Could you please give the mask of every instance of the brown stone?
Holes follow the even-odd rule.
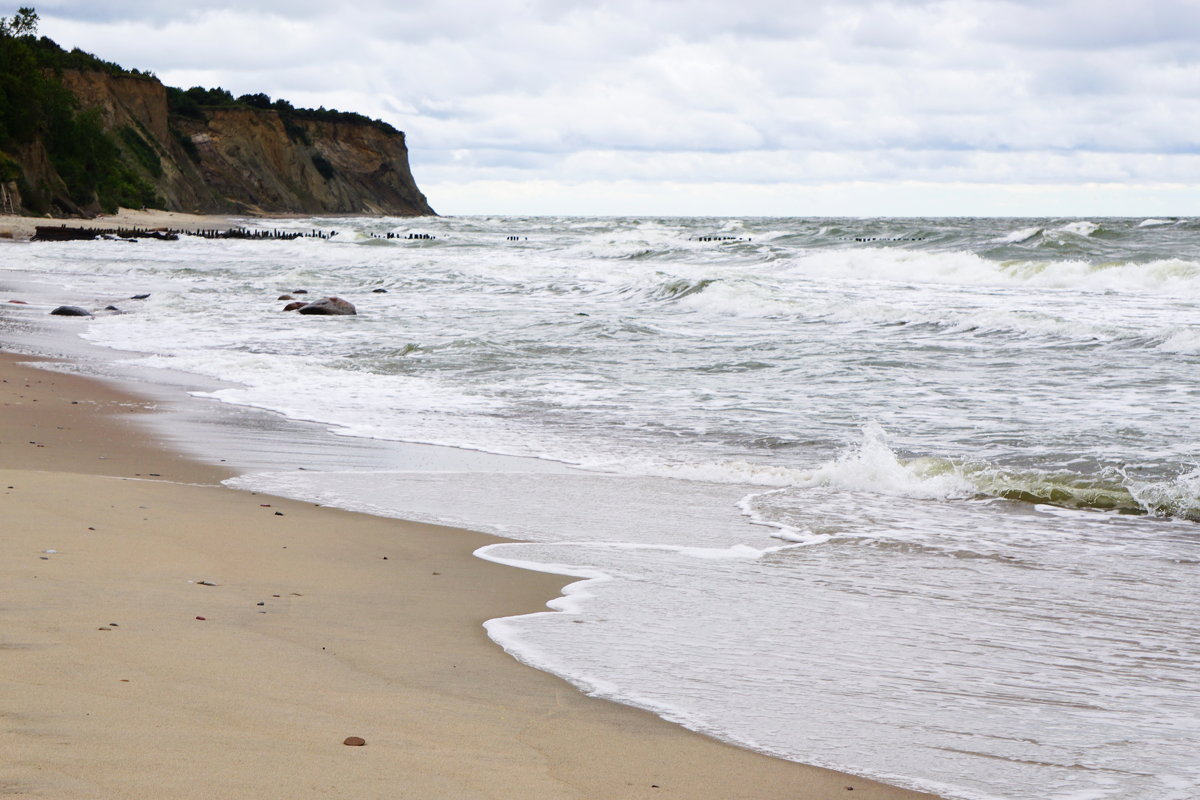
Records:
[[[313,301],[304,305],[298,309],[298,313],[304,315],[357,315],[356,309],[352,303],[335,296],[330,296]]]
[[[287,304],[286,306],[281,310],[285,312],[294,311],[303,307],[308,304],[303,301],[294,301]]]
[[[364,746],[366,743],[364,739],[360,737],[355,736],[351,736],[346,738],[343,743],[344,745],[349,746]]]

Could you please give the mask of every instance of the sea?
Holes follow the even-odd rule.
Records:
[[[8,338],[70,355],[76,370],[141,382],[186,399],[164,405],[163,426],[200,454],[241,468],[231,485],[377,514],[467,527],[512,539],[479,550],[479,558],[578,578],[542,612],[488,621],[488,635],[516,659],[563,677],[585,693],[648,709],[681,725],[754,750],[967,800],[1195,800],[1200,790],[1200,219],[508,217],[245,219],[249,227],[327,234],[297,239],[4,243],[0,287],[31,304],[4,306]],[[350,300],[357,316],[301,316],[280,310],[298,291]],[[49,317],[58,302],[98,309],[94,319]]]

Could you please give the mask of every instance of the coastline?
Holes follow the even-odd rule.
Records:
[[[122,208],[115,214],[98,216],[94,218],[56,218],[13,215],[0,215],[0,239],[9,239],[23,241],[30,239],[39,225],[64,225],[76,228],[98,229],[115,228],[169,228],[188,231],[213,228],[226,228],[232,225],[232,217],[191,214],[158,210],[137,210]]]
[[[101,381],[23,366],[31,358],[4,353],[0,357],[0,468],[7,520],[0,548],[4,575],[0,743],[10,756],[0,770],[0,786],[8,795],[53,797],[290,797],[509,797],[918,798],[926,795],[747,751],[696,734],[637,709],[585,696],[560,679],[519,664],[488,639],[481,625],[488,618],[541,610],[570,579],[500,566],[472,556],[477,548],[500,540],[485,534],[374,517],[220,487],[228,472],[165,450],[153,436],[119,418],[147,412],[145,401]],[[365,748],[342,745],[349,735],[366,739]]]

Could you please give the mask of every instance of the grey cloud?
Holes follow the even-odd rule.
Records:
[[[184,11],[130,0],[101,4],[60,0],[38,10],[83,47],[130,66],[153,69],[169,83],[222,85],[237,93],[262,91],[303,104],[342,108],[382,117],[408,132],[413,159],[441,176],[597,180],[624,177],[687,182],[712,176],[760,181],[915,180],[1032,182],[1132,179],[1177,180],[1194,173],[1190,132],[1200,126],[1200,101],[1195,90],[1200,53],[1200,6],[1175,0],[1153,0],[1138,7],[1062,0],[949,0],[934,2],[748,0],[734,7],[722,0],[526,0],[391,3],[367,0],[344,12],[316,0],[201,1]]]

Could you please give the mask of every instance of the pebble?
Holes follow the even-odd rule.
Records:
[[[364,746],[366,743],[364,739],[360,737],[355,736],[351,736],[346,738],[343,743],[344,745],[349,746]]]
[[[206,619],[206,617],[202,616],[196,616],[195,618],[196,620],[205,621]]]

